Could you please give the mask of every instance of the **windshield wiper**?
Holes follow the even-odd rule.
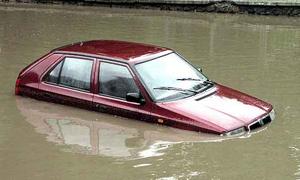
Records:
[[[175,80],[185,81],[187,80],[194,81],[203,81],[201,79],[191,78],[179,78]]]
[[[208,84],[212,85],[215,83],[209,80],[204,80],[193,78],[179,78],[176,80],[185,81],[198,81],[202,84]]]
[[[199,92],[192,90],[188,89],[184,89],[175,87],[156,87],[152,89],[165,90],[171,90],[184,92],[187,93],[185,92],[190,92],[194,94],[197,94]]]

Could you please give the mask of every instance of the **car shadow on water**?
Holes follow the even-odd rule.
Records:
[[[164,155],[164,151],[175,144],[184,143],[194,143],[221,142],[225,140],[231,140],[235,139],[246,138],[267,128],[267,127],[241,136],[229,137],[223,137],[216,135],[201,133],[187,131],[159,125],[147,123],[106,114],[71,107],[67,106],[54,104],[24,97],[16,97],[16,101],[17,107],[26,121],[32,125],[38,133],[46,135],[46,140],[62,146],[62,150],[68,152],[79,153],[89,155],[96,155],[110,157],[129,159],[137,159]]]

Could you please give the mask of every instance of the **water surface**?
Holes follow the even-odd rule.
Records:
[[[0,173],[1,179],[124,179],[300,179],[300,100],[300,23],[299,18],[211,14],[172,12],[166,12],[147,10],[112,9],[64,6],[29,6],[0,7],[0,163]],[[149,43],[173,48],[203,70],[212,80],[245,92],[272,103],[276,110],[276,121],[266,128],[250,137],[225,140],[212,136],[183,131],[85,110],[14,96],[14,84],[19,71],[28,64],[57,46],[89,39],[115,39]]]

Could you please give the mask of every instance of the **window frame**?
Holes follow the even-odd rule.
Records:
[[[112,64],[125,67],[128,71],[132,78],[141,96],[142,96],[140,87],[139,87],[137,82],[136,81],[136,77],[137,77],[130,67],[127,63],[124,63],[116,61],[111,61],[107,60],[99,59],[97,67],[98,69],[96,81],[97,86],[96,87],[97,91],[98,92],[94,93],[102,97],[106,97],[118,100],[121,100],[129,103],[133,103],[128,101],[124,98],[116,96],[109,95],[101,93],[100,92],[100,87],[101,85],[100,80],[101,64],[104,63]]]
[[[44,74],[41,79],[41,82],[52,85],[60,87],[83,92],[93,93],[94,89],[94,84],[93,79],[95,68],[95,58],[92,58],[79,56],[65,55],[56,62],[54,62],[51,66]],[[87,90],[70,86],[62,84],[59,84],[62,70],[64,65],[65,61],[67,58],[71,58],[81,60],[87,61],[85,60],[92,61],[92,65],[90,77],[90,86],[89,90]],[[61,63],[62,63],[61,68],[60,66],[59,73],[57,83],[46,81],[46,77],[50,75],[50,73]]]

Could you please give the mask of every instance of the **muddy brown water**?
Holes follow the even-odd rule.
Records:
[[[300,18],[190,13],[143,10],[113,9],[63,6],[28,6],[0,7],[0,171],[0,179],[73,179],[205,179],[300,179]],[[173,48],[203,70],[212,80],[248,93],[272,103],[276,110],[276,120],[270,125],[247,137],[224,140],[218,137],[179,130],[66,106],[48,103],[13,95],[15,80],[19,71],[28,64],[55,47],[74,42],[92,39],[117,39],[149,43]]]

